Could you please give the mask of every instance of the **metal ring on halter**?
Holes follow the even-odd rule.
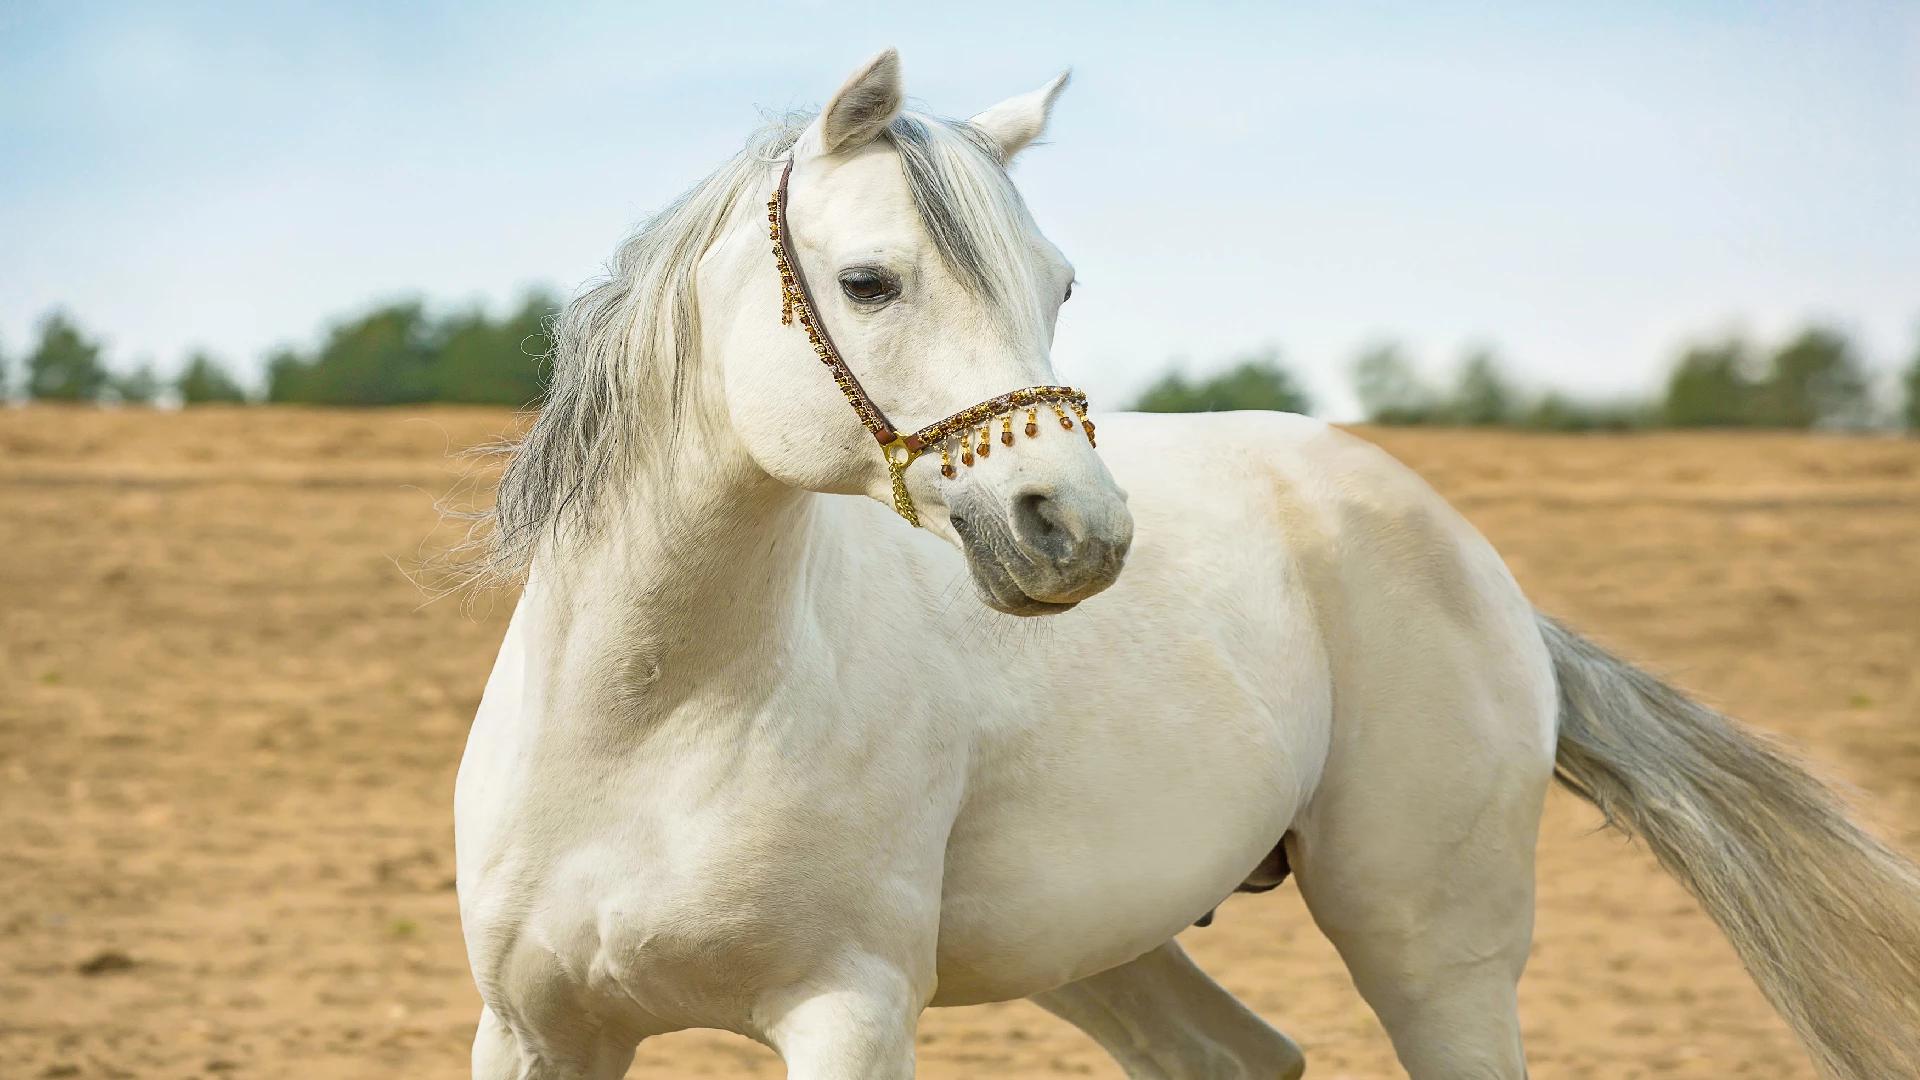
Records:
[[[893,452],[896,447],[906,454],[905,459],[897,463],[899,468],[903,469],[911,464],[926,451],[924,445],[916,448],[908,444],[908,437],[896,434],[893,440],[882,445],[882,452],[893,465]]]
[[[896,435],[893,441],[882,446],[882,453],[889,471],[894,510],[915,528],[923,527],[918,517],[917,508],[905,483],[904,472],[923,451],[907,444],[907,437]],[[905,456],[902,460],[896,461],[893,451],[898,446]]]
[[[821,319],[792,246],[786,222],[787,191],[794,161],[789,157],[776,190],[768,203],[770,237],[781,281],[783,324],[791,324],[797,316],[818,358],[829,367],[835,381],[862,422],[879,444],[889,471],[895,511],[915,527],[921,527],[903,472],[925,451],[994,418],[1043,403],[1052,405],[1067,429],[1074,426],[1060,407],[1063,403],[1077,415],[1090,445],[1094,445],[1094,425],[1086,416],[1087,399],[1083,392],[1068,386],[1040,386],[1024,388],[984,401],[911,433],[900,433],[866,392],[837,349]],[[905,454],[904,460],[895,460],[895,447]],[[1032,425],[1028,425],[1029,438],[1036,434]],[[970,465],[970,454],[962,457]]]

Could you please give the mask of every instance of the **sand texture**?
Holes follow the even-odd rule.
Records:
[[[446,452],[497,433],[509,419],[496,411],[209,409],[180,412],[0,409],[0,1077],[460,1078],[478,1005],[465,965],[452,884],[450,797],[459,750],[505,621],[507,600],[469,615],[453,602],[428,603],[402,573],[434,531],[433,499],[456,478]],[[1880,832],[1912,851],[1920,837],[1920,441],[1764,434],[1575,437],[1404,430],[1365,433],[1425,475],[1495,543],[1536,603],[1731,713],[1788,738],[1842,781]],[[1637,848],[1596,830],[1596,815],[1556,793],[1541,838],[1538,938],[1520,997],[1535,1078],[1812,1077],[1811,1069],[1696,905]],[[1401,1076],[1384,1037],[1289,886],[1268,896],[1236,898],[1184,941],[1209,971],[1304,1045],[1315,1078]],[[919,1034],[922,1077],[1121,1075],[1091,1042],[1029,1004],[931,1012]],[[642,1046],[632,1076],[778,1077],[771,1052],[731,1035],[691,1031]]]

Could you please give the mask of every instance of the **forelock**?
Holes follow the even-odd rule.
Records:
[[[1026,248],[1026,209],[999,156],[998,144],[985,132],[969,123],[903,113],[892,122],[885,136],[898,152],[908,190],[921,220],[943,261],[968,290],[999,305],[1030,306],[1031,257]]]

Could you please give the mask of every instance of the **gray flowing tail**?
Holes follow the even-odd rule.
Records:
[[[1920,1076],[1920,868],[1852,823],[1835,794],[1771,743],[1597,647],[1546,616],[1538,617],[1560,689],[1557,779],[1599,809],[1612,825],[1642,838],[1664,867],[1691,892],[1725,933],[1764,994],[1793,1029],[1824,1074],[1845,1080],[1879,1080]]]

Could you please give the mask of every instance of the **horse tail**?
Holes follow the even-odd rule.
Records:
[[[1837,795],[1769,740],[1697,703],[1541,614],[1537,619],[1552,658],[1560,698],[1556,778],[1603,813],[1610,825],[1642,838],[1662,865],[1693,894],[1730,940],[1746,968],[1825,1074],[1843,1080],[1875,1080],[1920,1074],[1920,868],[1851,822]]]

